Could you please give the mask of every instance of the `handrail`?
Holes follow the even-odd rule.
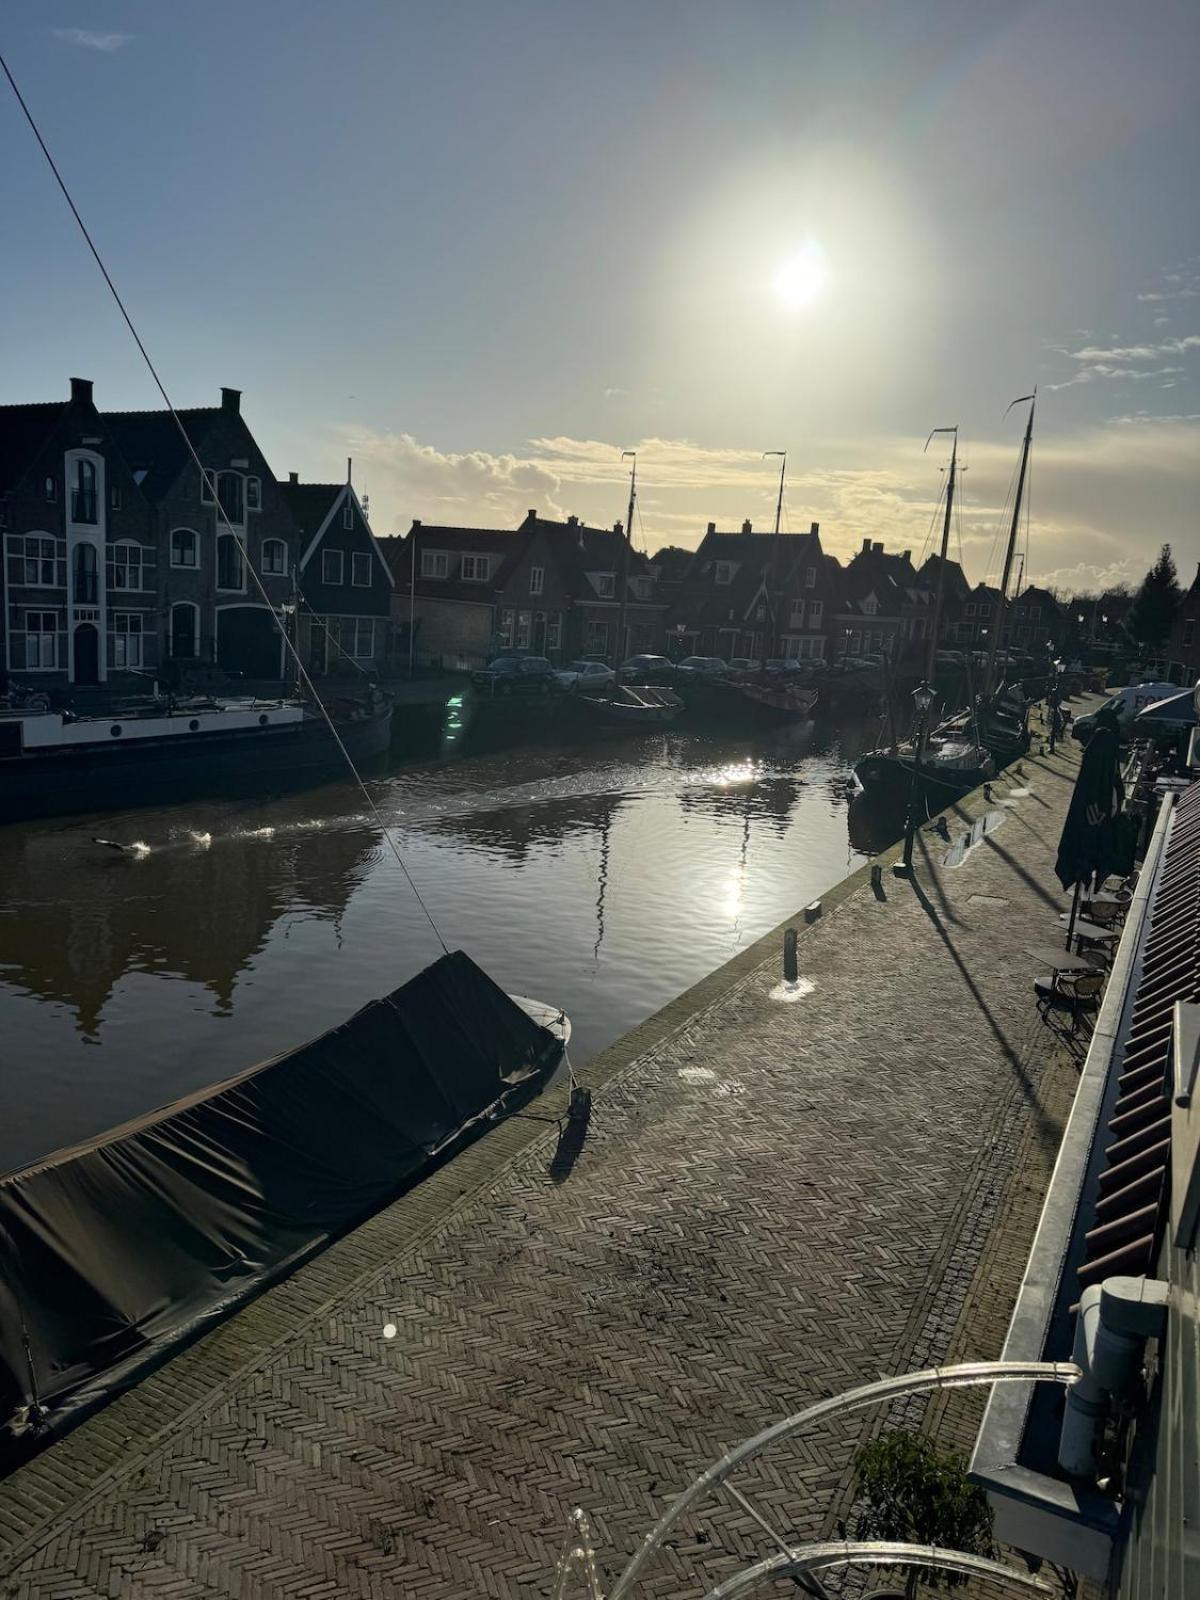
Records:
[[[1052,1596],[1059,1591],[1045,1580],[988,1558],[934,1546],[884,1541],[840,1541],[800,1546],[768,1558],[734,1575],[707,1593],[704,1600],[734,1600],[769,1581],[788,1576],[800,1576],[825,1569],[853,1564],[918,1566],[976,1577],[1005,1587]]]

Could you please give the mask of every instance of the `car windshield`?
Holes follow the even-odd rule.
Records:
[[[520,664],[519,658],[508,656],[496,658],[489,663],[486,670],[493,672],[512,671],[517,669]]]

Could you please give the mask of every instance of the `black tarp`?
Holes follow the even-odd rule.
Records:
[[[1055,870],[1064,890],[1081,884],[1086,889],[1124,866],[1128,854],[1120,821],[1125,795],[1120,770],[1119,738],[1112,721],[1100,715],[1097,728],[1085,747],[1059,844]]]
[[[132,1381],[142,1370],[389,1199],[513,1088],[556,1065],[563,1047],[555,1034],[539,1026],[462,952],[446,955],[400,988],[308,1045],[0,1180],[0,1467],[12,1464]]]

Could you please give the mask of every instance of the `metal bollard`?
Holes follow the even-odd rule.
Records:
[[[785,931],[784,944],[784,980],[789,983],[796,983],[798,976],[797,933],[794,928],[789,928]]]

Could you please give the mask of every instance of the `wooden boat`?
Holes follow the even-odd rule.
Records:
[[[573,696],[573,703],[585,708],[584,716],[591,721],[629,727],[662,725],[673,722],[684,709],[684,700],[671,689],[652,685],[615,685],[610,696]]]
[[[264,794],[331,781],[346,774],[346,760],[338,741],[356,764],[385,754],[389,746],[393,704],[377,689],[364,698],[341,698],[329,707],[336,740],[322,711],[299,699],[197,698],[181,701],[147,700],[106,716],[49,711],[0,713],[0,822],[175,802],[217,794]]]
[[[743,683],[740,687],[743,699],[759,711],[767,713],[776,719],[801,721],[811,718],[818,703],[819,691],[814,687],[795,685],[779,680],[767,679]]]

